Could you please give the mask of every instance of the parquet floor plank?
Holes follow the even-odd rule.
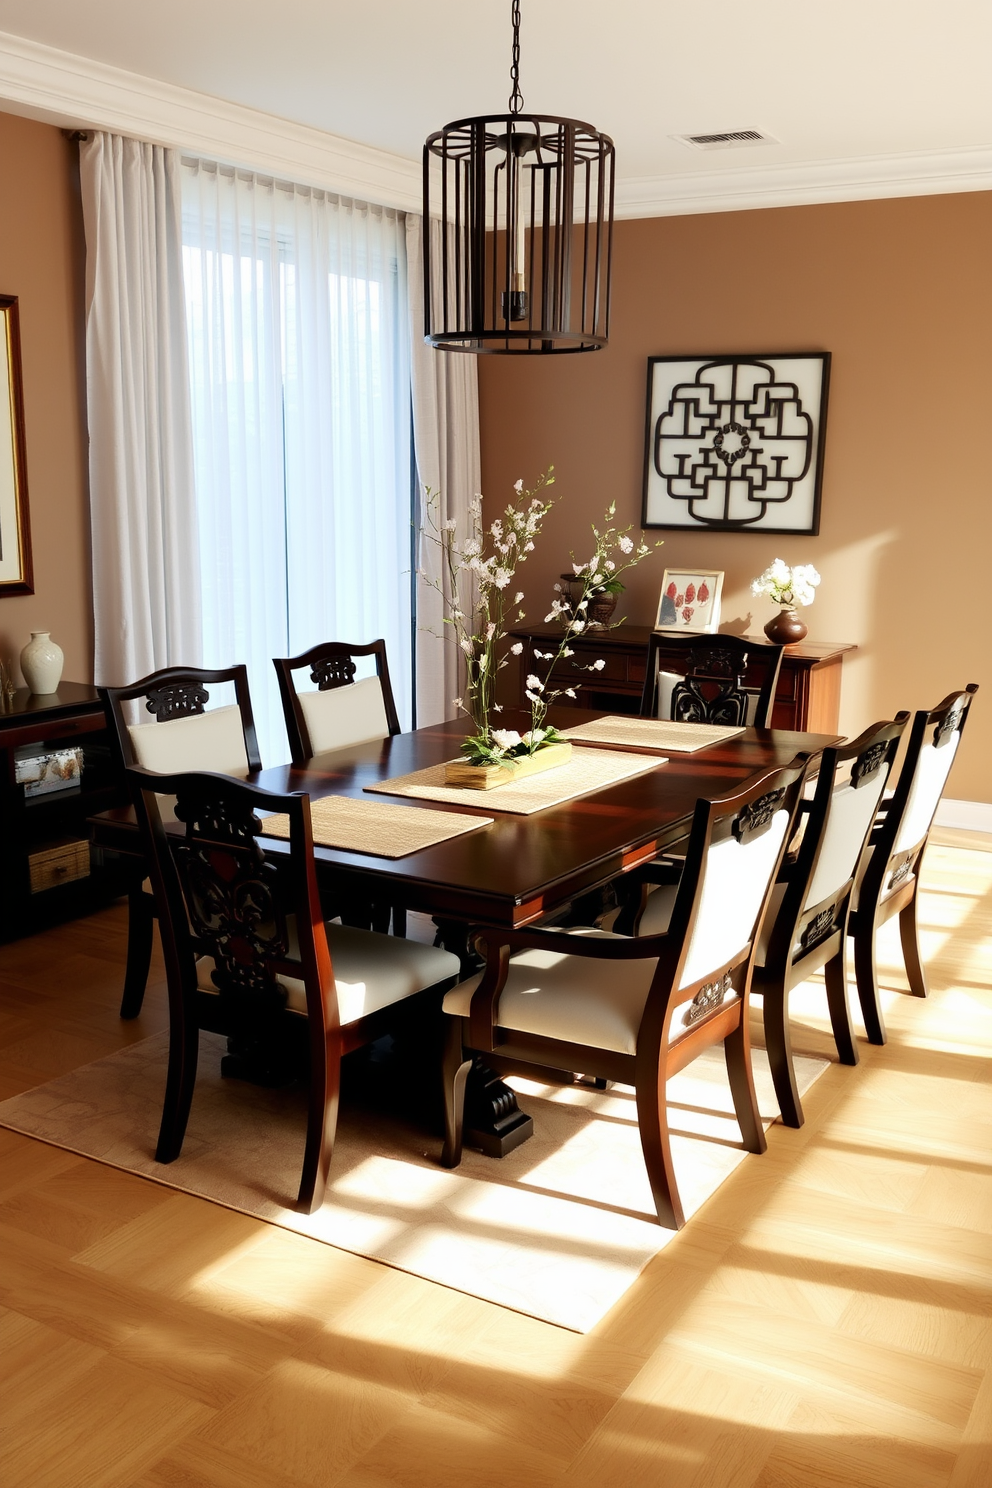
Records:
[[[881,1049],[862,1043],[859,1068],[831,1067],[810,1093],[801,1131],[772,1128],[767,1155],[744,1163],[590,1335],[575,1335],[0,1129],[0,1387],[5,1435],[0,1463],[3,1488],[476,1488],[514,1482],[536,1488],[987,1488],[992,1479],[992,842],[951,832],[928,852],[922,904],[931,998],[908,999],[893,926],[879,946],[890,1039]],[[124,1026],[118,1018],[127,911],[121,906],[0,950],[0,1095],[14,1093],[165,1026],[165,988],[157,952],[142,1017]],[[826,1048],[821,989],[811,988],[797,999],[797,1044]]]

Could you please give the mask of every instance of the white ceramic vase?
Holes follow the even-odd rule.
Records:
[[[31,639],[20,653],[20,667],[26,683],[33,694],[52,694],[57,691],[62,674],[65,656],[58,644],[51,640],[49,630],[31,632]]]

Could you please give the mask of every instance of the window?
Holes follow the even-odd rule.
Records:
[[[401,724],[408,728],[411,716],[413,580],[410,561],[412,508],[410,383],[404,219],[401,214],[202,162],[183,161],[183,262],[187,311],[205,666],[247,662],[263,761],[277,764],[289,757],[271,657],[299,653],[322,639],[362,641],[385,636]]]

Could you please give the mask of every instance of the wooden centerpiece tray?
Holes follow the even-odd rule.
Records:
[[[480,765],[463,760],[450,761],[445,766],[445,784],[455,787],[482,790],[489,790],[510,784],[527,776],[537,774],[567,764],[571,757],[572,745],[567,740],[542,746],[533,754],[516,757],[511,765],[500,764]]]

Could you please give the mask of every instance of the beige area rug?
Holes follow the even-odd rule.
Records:
[[[624,1293],[648,1261],[674,1237],[649,1219],[653,1211],[637,1133],[633,1091],[619,1086],[605,1093],[581,1086],[552,1087],[514,1079],[522,1107],[534,1117],[535,1136],[501,1161],[468,1151],[458,1171],[447,1171],[438,1164],[440,1141],[388,1117],[343,1108],[327,1197],[319,1213],[303,1217],[287,1207],[295,1199],[302,1160],[306,1116],[303,1090],[272,1091],[219,1077],[223,1039],[201,1033],[200,1071],[183,1153],[171,1166],[156,1164],[153,1157],[164,1090],[168,1035],[161,1033],[0,1104],[0,1125],[552,1323],[582,1333],[594,1326]],[[712,1048],[668,1084],[676,1172],[687,1213],[695,1212],[744,1159],[721,1051]],[[755,1069],[761,1112],[769,1123],[778,1113],[764,1052],[755,1049]],[[796,1073],[803,1093],[826,1067],[824,1060],[799,1058]]]

